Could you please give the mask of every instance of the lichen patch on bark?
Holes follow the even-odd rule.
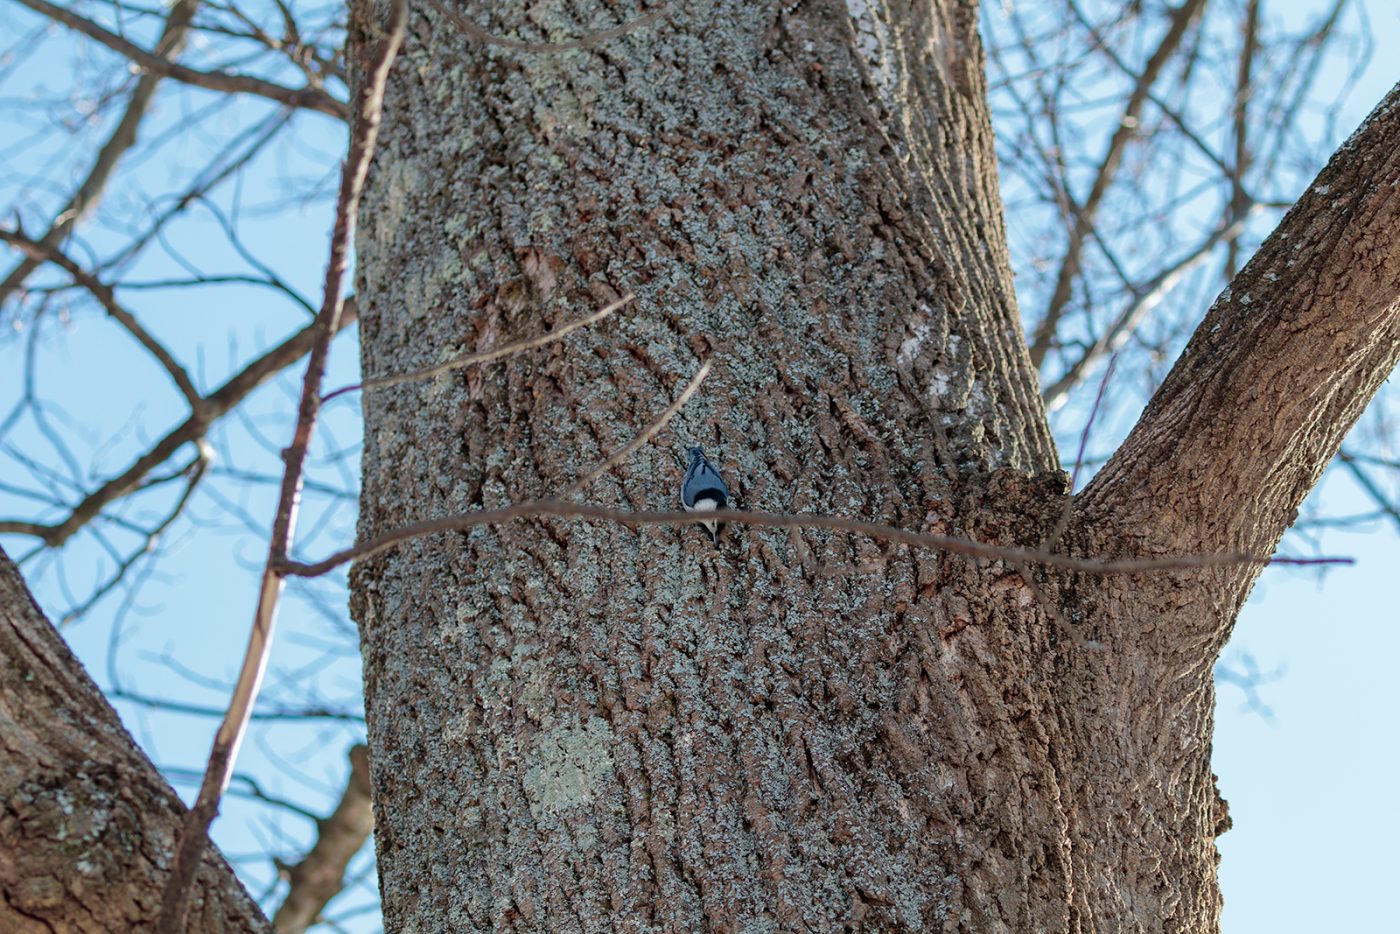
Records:
[[[524,787],[530,801],[531,813],[537,822],[562,812],[589,804],[596,798],[600,783],[614,772],[611,749],[616,739],[606,721],[598,717],[591,717],[582,723],[558,725],[537,735],[525,757]]]

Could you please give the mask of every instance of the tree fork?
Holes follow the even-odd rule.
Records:
[[[738,529],[718,549],[673,528],[515,522],[414,539],[352,568],[352,608],[361,630],[385,923],[392,930],[790,929],[1203,931],[1219,925],[1214,838],[1227,824],[1209,766],[1213,659],[1255,571],[1217,567],[1117,580],[1047,569],[1030,582],[1005,561],[911,553],[834,531]],[[1041,407],[1008,271],[975,5],[950,1],[889,10],[822,2],[787,8],[714,0],[595,48],[543,56],[469,45],[432,11],[416,11],[388,88],[383,142],[366,192],[357,271],[365,374],[419,371],[518,333],[537,333],[632,290],[635,307],[529,358],[368,393],[360,541],[412,524],[552,497],[640,431],[704,358],[713,364],[703,388],[647,446],[589,487],[597,505],[647,511],[673,505],[680,469],[667,449],[706,444],[745,510],[826,515],[1036,550],[1061,524],[1066,488]],[[1264,554],[1276,539],[1224,534],[1210,511],[1247,516],[1253,507],[1218,483],[1195,515],[1215,547],[1165,537],[1151,496],[1123,494],[1150,522],[1139,540],[1101,491],[1077,504],[1061,546],[1072,555],[1135,558],[1237,551]],[[607,25],[544,3],[529,15],[477,5],[466,12],[482,29],[535,47]],[[1323,444],[1291,448],[1285,474],[1300,495],[1330,453]],[[1335,385],[1362,398],[1385,373],[1379,349]],[[1109,651],[1073,651],[1036,592]],[[1288,418],[1342,418],[1351,404],[1290,407]],[[1348,334],[1385,323],[1373,314],[1349,319]],[[645,11],[629,5],[606,13],[624,25]],[[1371,191],[1384,205],[1385,161]]]

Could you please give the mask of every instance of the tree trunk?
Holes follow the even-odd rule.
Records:
[[[34,602],[10,559],[0,550],[0,763],[0,930],[7,932],[110,932],[147,930],[157,916],[161,891],[185,808],[126,732],[115,713]],[[211,847],[197,876],[189,930],[216,932],[271,931],[269,925],[222,858]]]
[[[1018,568],[882,544],[836,532],[727,529],[716,548],[693,529],[536,521],[443,534],[360,563],[352,573],[353,610],[361,626],[385,928],[392,930],[1212,930],[1218,924],[1215,836],[1229,823],[1209,770],[1213,660],[1259,568],[1251,565],[1129,578],[1036,573],[1043,600]],[[634,508],[673,508],[686,447],[704,445],[742,508],[827,514],[1037,548],[1051,536],[1067,507],[1012,291],[973,4],[677,4],[660,23],[586,51],[547,55],[473,46],[446,19],[418,12],[390,82],[383,139],[362,214],[358,268],[366,377],[412,370],[511,339],[533,336],[630,291],[640,299],[630,308],[566,341],[489,368],[366,393],[362,538],[417,520],[556,495],[640,432],[708,358],[715,371],[670,428],[584,492],[591,501]],[[1376,262],[1366,312],[1338,323],[1328,337],[1278,326],[1294,360],[1312,354],[1326,397],[1271,419],[1267,400],[1232,403],[1261,361],[1249,345],[1230,358],[1232,372],[1191,409],[1228,446],[1230,417],[1261,420],[1250,443],[1275,455],[1246,476],[1137,476],[1148,449],[1187,469],[1190,444],[1173,451],[1128,445],[1076,510],[1063,546],[1079,555],[1184,554],[1242,546],[1265,553],[1397,354],[1397,250],[1377,233],[1395,224],[1394,157],[1400,119],[1392,102],[1363,141],[1370,163],[1342,154],[1374,196],[1319,233],[1369,238]],[[557,41],[619,23],[637,9],[542,2],[466,11],[490,31],[535,42]],[[1106,648],[1088,652],[1065,637],[1044,601]],[[1345,335],[1367,345],[1350,369]],[[1308,444],[1263,443],[1316,431]],[[1290,294],[1270,279],[1254,296]]]

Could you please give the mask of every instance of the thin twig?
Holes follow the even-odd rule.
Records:
[[[184,511],[204,475],[211,460],[212,452],[207,445],[201,444],[194,462],[183,471],[188,477],[185,487],[174,506],[156,526],[145,532],[142,543],[125,558],[120,560],[115,570],[105,583],[97,587],[83,603],[72,607],[63,614],[58,624],[61,628],[86,614],[95,605],[121,583],[133,566],[141,559],[154,551],[160,538]]]
[[[380,39],[369,58],[352,125],[349,153],[344,165],[325,281],[323,304],[315,323],[316,333],[309,356],[292,442],[283,454],[285,470],[247,651],[226,715],[217,731],[200,791],[185,820],[161,902],[161,912],[156,927],[158,934],[183,933],[194,881],[207,840],[209,827],[217,813],[267,665],[283,578],[277,569],[290,548],[301,487],[302,474],[320,405],[320,389],[333,336],[337,332],[343,304],[341,289],[358,212],[360,195],[377,139],[388,72],[402,42],[407,15],[407,0],[395,0],[384,39]]]
[[[1168,29],[1145,65],[1125,103],[1123,113],[1101,160],[1089,193],[1075,214],[1053,293],[1032,340],[1030,352],[1033,366],[1040,367],[1048,354],[1060,320],[1071,295],[1074,278],[1078,272],[1083,245],[1092,228],[1101,203],[1116,175],[1129,142],[1137,136],[1141,112],[1158,77],[1175,52],[1206,0],[1185,0],[1172,14]]]
[[[1020,562],[1094,574],[1124,574],[1238,565],[1288,564],[1292,565],[1353,564],[1352,558],[1283,558],[1234,553],[1153,558],[1116,559],[1076,558],[1035,549],[987,544],[959,537],[922,533],[848,518],[807,513],[787,515],[735,510],[718,510],[705,515],[715,521],[766,528],[820,528],[854,533],[882,540],[977,558]],[[278,565],[279,572],[288,576],[317,577],[351,561],[372,557],[413,539],[428,535],[527,518],[550,518],[615,522],[626,526],[683,525],[695,522],[694,514],[682,511],[636,511],[565,502],[551,498],[413,523],[380,535],[361,544],[341,550],[320,561],[307,563],[285,560]]]
[[[599,477],[639,449],[658,433],[691,398],[709,373],[711,364],[705,361],[690,382],[673,403],[665,409],[652,424],[621,449],[568,487],[560,495],[560,499],[566,499],[581,491]]]
[[[1106,387],[1111,378],[1117,362],[1116,353],[1110,360],[1100,383],[1092,406],[1079,440],[1074,467],[1071,475],[1070,490],[1071,495],[1077,487],[1080,473],[1083,466],[1087,444],[1095,421],[1105,395]],[[1067,523],[1068,508],[1065,517],[1061,519],[1052,538],[1052,543],[1057,542]]]
[[[126,57],[147,72],[164,76],[184,83],[214,91],[251,94],[294,107],[314,110],[345,121],[350,117],[347,105],[318,88],[308,86],[300,89],[290,88],[247,75],[200,71],[183,66],[147,51],[95,23],[68,10],[41,0],[18,0],[25,6],[81,33]]]
[[[237,773],[230,778],[246,787],[242,789],[230,789],[229,794],[263,802],[306,818],[313,822],[319,822],[320,818],[316,813],[293,802],[266,792],[253,776]],[[195,782],[202,779],[203,772],[199,770],[169,766],[165,766],[159,770],[173,782]]]
[[[449,19],[460,30],[469,37],[483,44],[534,54],[552,54],[591,48],[626,35],[660,20],[670,12],[672,2],[667,2],[655,9],[615,28],[590,33],[577,39],[556,43],[533,43],[499,37],[488,32],[459,12],[439,0],[427,0],[430,6]]]
[[[1054,410],[1063,404],[1090,367],[1106,353],[1117,351],[1136,330],[1143,317],[1165,299],[1190,270],[1197,266],[1222,242],[1233,243],[1243,231],[1250,209],[1246,207],[1244,215],[1216,230],[1189,253],[1162,270],[1144,285],[1134,288],[1134,297],[1095,343],[1088,349],[1052,384],[1041,392],[1047,409]]]
[[[109,316],[129,332],[162,366],[190,405],[192,412],[198,412],[203,400],[188,373],[161,343],[142,326],[136,318],[117,301],[112,288],[86,271],[57,247],[46,242],[33,240],[21,232],[0,229],[0,240],[17,247],[36,260],[52,262],[70,275],[77,284],[92,294],[104,308]]]
[[[489,350],[462,355],[433,366],[405,373],[372,378],[363,383],[343,386],[325,395],[321,400],[322,404],[342,395],[359,390],[373,390],[431,378],[472,365],[490,362],[558,341],[574,331],[599,321],[635,300],[635,294],[629,293],[620,299],[585,317],[561,326],[540,336],[511,343]]]
[[[99,151],[86,176],[54,218],[48,230],[38,241],[44,245],[58,248],[72,228],[95,208],[122,158],[137,143],[138,131],[163,76],[148,72],[138,80],[129,97],[123,114]],[[184,45],[200,0],[180,0],[171,6],[161,35],[154,48],[154,55],[171,60],[177,58]],[[0,306],[41,263],[42,259],[31,254],[15,266],[0,284]]]
[[[1041,542],[1040,551],[1049,553],[1056,549],[1073,515],[1075,501],[1074,497],[1089,438],[1117,360],[1116,355],[1109,362],[1081,434],[1064,506],[1054,528]],[[1087,639],[1064,615],[1059,606],[1052,601],[1039,585],[1029,567],[1023,563],[1016,563],[1015,568],[1040,606],[1045,610],[1060,630],[1080,649],[1103,649],[1102,644]]]
[[[226,707],[217,708],[152,697],[118,687],[109,689],[104,692],[107,697],[124,701],[162,712],[204,718],[216,717],[221,719],[226,713]],[[271,722],[319,720],[338,721],[362,724],[366,721],[363,715],[344,710],[337,710],[321,706],[297,708],[283,707],[254,711],[251,715],[251,720]]]
[[[0,533],[30,535],[42,539],[46,547],[56,548],[95,518],[107,505],[137,489],[148,473],[166,461],[185,444],[196,442],[203,438],[211,425],[236,407],[250,394],[282,370],[299,360],[309,351],[317,333],[318,324],[314,322],[251,362],[214,392],[205,397],[199,410],[170,432],[137,459],[121,474],[107,481],[86,496],[60,521],[50,524],[21,520],[0,519]],[[355,320],[354,302],[348,302],[338,326],[345,328]]]
[[[265,119],[245,130],[232,140],[215,157],[191,182],[189,187],[178,196],[170,196],[168,207],[152,218],[142,231],[136,234],[115,254],[104,261],[103,269],[112,270],[123,265],[146,248],[163,230],[168,222],[182,213],[191,203],[202,200],[219,185],[250,164],[290,121],[297,111],[291,108],[280,108]],[[301,298],[289,290],[284,290],[298,303]],[[127,282],[122,282],[123,289],[130,287]],[[241,145],[250,140],[248,144],[240,150]]]

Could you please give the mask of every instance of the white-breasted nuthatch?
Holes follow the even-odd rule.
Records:
[[[687,512],[704,512],[727,508],[728,489],[718,472],[705,456],[701,447],[695,446],[689,449],[690,461],[681,486],[681,504]],[[704,529],[716,545],[721,524],[714,520],[700,519],[698,524]]]

